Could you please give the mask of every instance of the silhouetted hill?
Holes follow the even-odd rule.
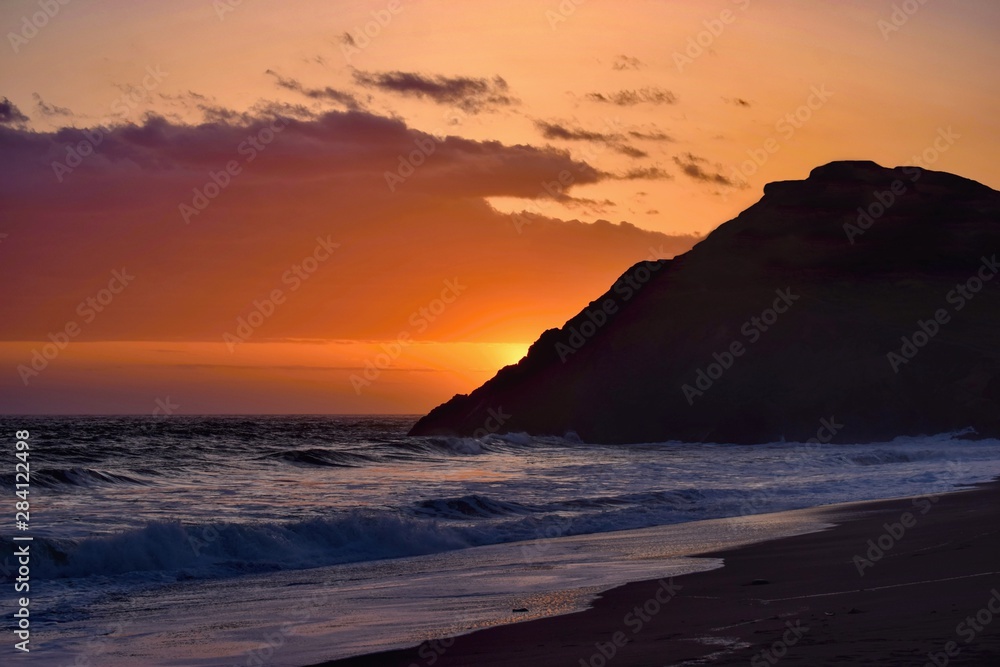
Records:
[[[612,288],[560,329],[546,330],[517,365],[507,367],[470,395],[459,395],[430,412],[412,428],[412,435],[469,435],[495,431],[563,435],[573,430],[585,441],[615,443],[674,440],[755,443],[833,436],[840,442],[874,441],[974,427],[982,435],[1000,438],[1000,265],[1000,192],[959,176],[912,167],[888,169],[871,162],[836,162],[814,169],[807,180],[768,183],[762,199],[679,258],[635,264]]]

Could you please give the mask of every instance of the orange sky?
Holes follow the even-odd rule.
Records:
[[[764,182],[805,177],[813,166],[838,159],[870,159],[891,166],[916,162],[1000,187],[998,81],[1000,6],[989,0],[929,2],[907,16],[888,1],[797,2],[793,0],[492,2],[295,0],[278,3],[194,0],[154,3],[108,0],[68,4],[42,21],[37,2],[6,2],[0,12],[8,43],[0,51],[0,204],[0,323],[0,411],[150,413],[168,396],[179,412],[420,412],[489,378],[501,365],[515,361],[543,329],[561,325],[638,259],[672,256],[758,199]]]

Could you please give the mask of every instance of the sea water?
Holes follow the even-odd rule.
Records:
[[[23,657],[38,665],[301,665],[419,642],[489,626],[579,610],[601,591],[629,581],[663,578],[720,566],[720,560],[690,555],[748,542],[823,528],[812,513],[770,513],[842,502],[943,492],[1000,476],[1000,440],[972,440],[964,433],[904,438],[885,443],[775,444],[757,445],[658,443],[608,446],[520,434],[471,438],[406,437],[413,416],[221,417],[2,417],[3,431],[30,430],[32,654]],[[13,592],[15,532],[8,521],[0,533],[0,572]],[[15,499],[13,457],[0,490]]]

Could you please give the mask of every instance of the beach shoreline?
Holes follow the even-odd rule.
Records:
[[[497,627],[401,649],[320,663],[317,667],[369,667],[545,665],[762,665],[877,664],[881,665],[986,664],[1000,655],[1000,481],[940,495],[859,502],[814,509],[832,528],[699,555],[724,559],[724,567],[666,580],[634,582],[603,592],[588,610]]]

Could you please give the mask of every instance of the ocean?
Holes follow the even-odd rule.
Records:
[[[408,438],[414,416],[180,416],[168,417],[1,417],[9,442],[2,480],[10,512],[0,536],[5,599],[13,598],[15,535],[31,535],[31,653],[10,660],[38,665],[301,665],[419,642],[479,628],[581,609],[601,591],[634,580],[662,578],[720,566],[718,559],[688,557],[708,549],[823,528],[809,513],[772,514],[842,502],[941,493],[1000,476],[1000,440],[971,440],[965,432],[899,439],[884,443],[776,443],[765,445],[655,443],[633,446],[584,444],[573,438],[491,435],[481,438]],[[14,530],[14,431],[30,431],[30,528]]]

